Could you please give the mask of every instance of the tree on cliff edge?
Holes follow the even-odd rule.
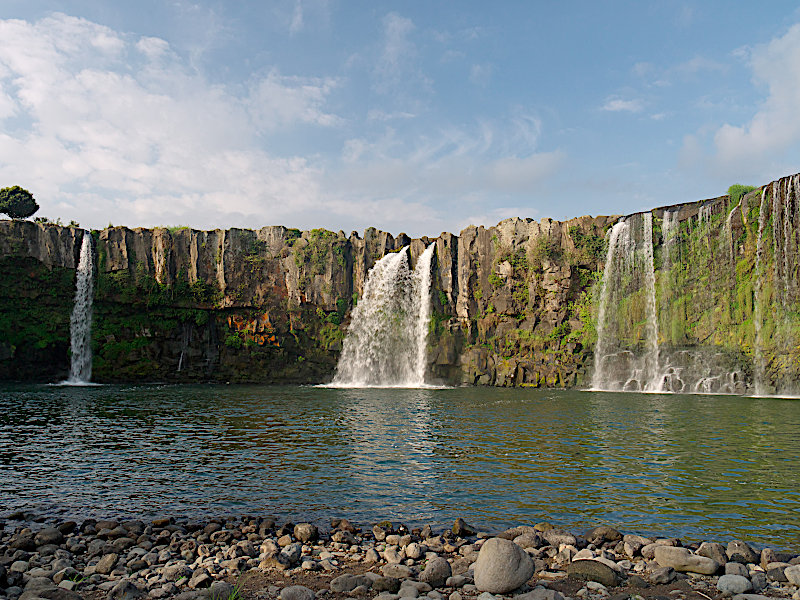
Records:
[[[39,208],[39,206],[30,192],[18,186],[13,186],[0,189],[0,213],[4,213],[13,219],[22,219],[27,218],[34,214]]]

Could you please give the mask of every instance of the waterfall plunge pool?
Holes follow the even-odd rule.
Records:
[[[487,530],[546,520],[574,531],[605,523],[636,534],[722,541],[738,538],[775,548],[800,549],[800,470],[800,403],[770,398],[477,388],[435,389],[352,389],[250,386],[124,386],[70,387],[18,385],[0,387],[0,515],[19,510],[65,518],[183,515],[270,514],[289,519],[322,521],[340,515],[362,524],[390,518],[410,525],[451,523],[457,516]]]

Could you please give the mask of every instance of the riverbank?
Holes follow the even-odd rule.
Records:
[[[26,523],[20,513],[0,521],[0,599],[17,600],[143,599],[306,600],[352,597],[390,599],[425,597],[435,600],[489,600],[499,596],[530,600],[668,599],[698,600],[744,594],[800,600],[800,554],[765,548],[759,551],[744,541],[683,543],[678,539],[651,539],[601,525],[579,536],[543,523],[515,527],[501,532],[481,532],[458,518],[451,529],[436,532],[428,526],[411,530],[399,523],[382,522],[371,526],[355,526],[345,519],[333,519],[325,528],[309,523],[278,523],[274,518],[248,516],[206,519],[162,518],[147,522],[141,520]]]

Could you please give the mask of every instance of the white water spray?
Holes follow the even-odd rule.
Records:
[[[597,331],[598,337],[594,357],[594,370],[591,388],[599,390],[608,388],[607,372],[606,363],[609,359],[612,348],[611,341],[613,337],[608,334],[609,323],[606,315],[613,287],[612,279],[615,273],[614,267],[618,250],[620,235],[629,228],[624,220],[616,223],[609,232],[606,238],[607,242],[607,253],[601,285],[601,297],[599,310]]]
[[[652,391],[660,389],[659,374],[658,321],[657,322],[655,287],[655,279],[652,232],[652,213],[648,212],[643,214],[643,236],[646,310],[645,345],[645,390]]]
[[[755,371],[754,375],[755,391],[757,395],[762,395],[766,392],[764,382],[766,367],[763,349],[762,329],[763,321],[763,304],[762,297],[764,262],[764,255],[763,232],[766,226],[767,212],[767,188],[765,187],[762,192],[759,214],[759,224],[756,251],[754,302],[755,356]]]
[[[89,231],[84,232],[76,278],[76,290],[74,304],[70,322],[71,346],[71,360],[70,375],[67,384],[88,384],[91,380],[92,368],[91,337],[93,290],[93,260],[92,237]]]
[[[419,385],[424,385],[426,367],[427,347],[431,306],[431,265],[436,243],[431,243],[420,256],[414,271],[414,284],[415,290],[414,295],[417,306],[416,331],[415,339],[416,347],[416,354],[414,368],[414,381]]]
[[[332,386],[337,387],[421,387],[425,385],[428,324],[430,317],[431,264],[435,245],[431,244],[420,256],[413,274],[408,268],[408,248],[385,256],[375,264],[368,274],[363,296],[354,309]]]

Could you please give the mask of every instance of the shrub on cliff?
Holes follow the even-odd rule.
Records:
[[[745,185],[739,184],[735,184],[730,186],[728,190],[728,194],[733,204],[738,203],[742,196],[756,189],[754,186]]]
[[[39,206],[30,192],[18,186],[13,186],[0,189],[0,213],[3,213],[14,219],[22,219],[27,218],[34,214],[39,208]]]

